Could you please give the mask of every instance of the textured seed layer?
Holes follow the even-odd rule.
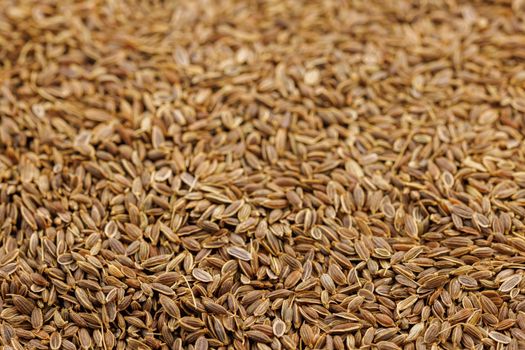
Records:
[[[0,345],[7,350],[38,349],[280,350],[323,349],[332,350],[525,349],[525,13],[524,0],[412,0],[254,0],[0,1]]]

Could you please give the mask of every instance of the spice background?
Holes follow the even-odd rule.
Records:
[[[415,350],[430,349],[525,349],[525,43],[525,1],[396,0],[124,1],[0,1],[0,344],[5,349],[178,349],[265,350],[328,349]]]

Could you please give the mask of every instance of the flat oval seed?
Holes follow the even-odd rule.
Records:
[[[241,260],[246,261],[250,261],[252,258],[251,254],[249,252],[242,248],[238,247],[229,247],[228,249],[227,247],[227,252],[232,256]]]
[[[495,331],[491,331],[490,333],[489,331],[489,337],[499,343],[505,344],[509,344],[512,340],[511,338],[499,332]]]
[[[213,278],[211,274],[204,270],[199,268],[194,268],[192,272],[192,276],[199,281],[207,283],[213,281]]]

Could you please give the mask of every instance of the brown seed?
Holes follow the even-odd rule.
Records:
[[[204,270],[199,268],[194,268],[192,272],[193,277],[197,280],[203,282],[207,283],[213,281],[213,276],[212,278],[211,274]]]
[[[208,341],[204,336],[203,338],[202,336],[198,338],[195,344],[195,350],[207,350],[208,348]]]
[[[439,334],[440,328],[439,323],[435,322],[431,322],[424,334],[424,342],[428,344],[429,344],[435,341],[435,340]]]
[[[465,275],[460,275],[462,276],[458,276],[458,280],[462,286],[469,288],[474,288],[478,286],[478,285],[477,281],[473,278]]]
[[[31,317],[31,324],[34,329],[38,329],[42,327],[43,325],[43,314],[41,309],[37,307],[36,307],[32,310]]]
[[[492,332],[489,332],[489,337],[499,343],[505,344],[509,344],[510,343],[512,339],[509,337],[499,332],[494,331],[490,331]]]
[[[336,289],[334,282],[330,276],[329,274],[324,274],[320,276],[320,281],[323,287],[327,290],[332,293],[335,293]]]
[[[265,343],[269,343],[271,342],[271,338],[269,336],[262,332],[254,330],[252,330],[250,331],[245,332],[245,333],[248,338],[253,340],[257,342]]]
[[[85,308],[91,310],[95,308],[89,299],[88,294],[83,289],[79,288],[75,288],[75,295],[80,304]]]
[[[512,276],[507,279],[500,285],[499,290],[504,293],[508,292],[511,290],[520,283],[522,279],[521,275],[516,274]]]
[[[62,344],[62,339],[61,335],[57,332],[53,332],[50,337],[49,344],[51,349],[55,350],[60,349],[60,348]]]
[[[83,349],[89,349],[92,345],[91,336],[86,328],[81,328],[78,332],[78,336],[80,344]]]
[[[412,341],[416,340],[425,329],[425,324],[422,322],[415,324],[410,330],[408,335],[405,341],[409,342]]]
[[[77,349],[77,348],[74,343],[66,339],[65,338],[62,342],[62,349],[67,350],[73,350]],[[109,345],[108,348],[110,349]]]
[[[411,215],[407,215],[406,217],[405,215],[405,224],[406,230],[408,235],[412,237],[417,237],[418,233],[417,223],[415,219]]]
[[[180,310],[176,302],[174,301],[169,297],[162,295],[160,295],[159,301],[162,306],[168,315],[175,318],[180,318],[181,314],[180,315]]]
[[[231,247],[227,248],[227,250],[230,255],[241,260],[246,261],[250,261],[252,258],[251,254],[249,252],[242,248],[238,247]]]
[[[471,309],[462,309],[454,314],[450,315],[448,319],[448,321],[452,324],[456,324],[454,323],[460,322],[466,319],[470,316],[471,316],[473,310]]]
[[[392,342],[386,341],[381,341],[376,344],[378,349],[379,350],[400,350],[401,348],[396,344]]]
[[[18,295],[13,295],[12,297],[13,303],[18,311],[22,313],[22,314],[31,315],[33,310],[35,307],[34,303],[30,300],[22,296]]]
[[[375,317],[377,322],[381,325],[385,327],[390,327],[394,326],[394,322],[391,317],[385,314],[376,314]]]
[[[483,311],[487,312],[491,314],[495,315],[498,313],[498,309],[497,307],[491,299],[483,295],[481,295],[480,298],[481,308],[482,306]]]
[[[273,333],[276,337],[282,337],[284,334],[286,330],[286,324],[281,320],[277,318],[273,321],[273,323],[272,327]]]
[[[412,306],[418,299],[417,295],[412,295],[397,303],[397,308],[398,312],[400,312]]]
[[[434,276],[425,281],[425,282],[423,285],[423,287],[431,289],[432,288],[436,288],[442,286],[448,281],[449,277],[444,275],[442,276]]]

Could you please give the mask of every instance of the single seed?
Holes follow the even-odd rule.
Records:
[[[192,272],[193,277],[199,281],[207,283],[213,281],[213,276],[212,278],[211,274],[204,270],[199,268],[195,268]]]

